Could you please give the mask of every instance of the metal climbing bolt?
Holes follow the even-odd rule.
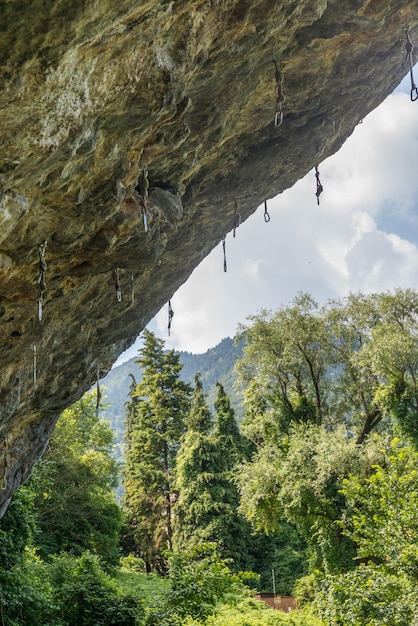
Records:
[[[122,300],[122,294],[120,285],[119,274],[119,269],[115,268],[114,272],[115,288],[117,300],[120,303]]]
[[[418,100],[418,89],[414,81],[413,68],[413,55],[414,45],[410,39],[409,30],[409,26],[407,26],[402,30],[405,34],[406,38],[406,42],[405,46],[406,52],[406,56],[405,60],[408,61],[409,67],[410,77],[411,83],[410,98],[412,102]]]
[[[100,405],[102,394],[100,386],[100,374],[99,369],[97,369],[96,384],[96,417],[99,417]]]
[[[7,488],[6,472],[7,468],[7,461],[6,457],[7,453],[7,441],[6,437],[4,437],[3,446],[3,474],[2,478],[0,482],[0,490],[3,491]]]
[[[236,233],[236,229],[240,226],[241,222],[241,216],[240,214],[238,201],[234,198],[234,213],[233,232],[233,236],[235,239]]]
[[[33,344],[33,381],[35,387],[37,383],[37,348],[36,344]]]
[[[277,62],[274,58],[273,62],[275,66],[275,74],[277,95],[276,102],[276,107],[274,121],[274,125],[277,127],[282,125],[283,119],[283,111],[282,107],[285,100],[283,93],[283,85],[284,75],[280,70],[278,66]]]
[[[46,281],[45,276],[47,268],[47,264],[45,260],[45,252],[47,244],[46,239],[43,243],[38,246],[39,262],[39,274],[38,283],[39,287],[38,298],[38,318],[41,322],[43,315],[43,308],[44,294],[46,290]]]
[[[135,297],[134,290],[134,276],[132,273],[131,278],[131,303],[133,306]]]

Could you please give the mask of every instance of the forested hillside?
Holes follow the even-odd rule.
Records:
[[[240,428],[225,386],[217,381],[215,402],[211,408],[203,386],[203,374],[196,373],[191,383],[182,379],[181,354],[166,350],[164,341],[146,330],[138,356],[142,379],[130,379],[124,431],[124,467],[119,467],[112,453],[113,433],[96,408],[95,394],[88,395],[63,412],[46,453],[30,480],[21,488],[0,524],[0,620],[3,626],[89,626],[275,626],[283,623],[295,626],[410,626],[418,622],[418,292],[400,289],[394,294],[355,295],[320,306],[306,293],[275,312],[261,312],[240,329],[246,341],[236,367],[244,392],[244,415]],[[257,589],[272,591],[272,569],[277,595],[295,595],[300,607],[288,617],[247,600]],[[125,487],[122,502],[117,503],[113,489],[119,474]],[[228,368],[233,359],[222,357]]]
[[[203,388],[208,397],[209,406],[213,409],[216,393],[216,383],[221,382],[229,396],[238,421],[241,421],[243,413],[243,396],[236,388],[235,383],[234,366],[237,360],[242,355],[243,341],[236,346],[231,338],[225,338],[215,347],[202,354],[194,354],[187,352],[180,352],[180,361],[183,366],[180,376],[184,382],[193,383],[196,372],[201,372]],[[125,404],[128,400],[129,388],[133,377],[137,382],[141,382],[141,369],[136,361],[138,357],[134,357],[121,365],[112,369],[101,382],[104,396],[102,416],[110,421],[118,445],[121,441],[123,436],[125,413]],[[121,453],[119,450],[116,456],[121,457]]]

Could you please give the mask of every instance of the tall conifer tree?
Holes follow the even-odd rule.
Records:
[[[243,439],[236,424],[233,410],[222,386],[218,384],[218,396],[215,407],[217,411],[215,427],[211,429],[210,415],[204,397],[200,378],[197,374],[191,413],[188,420],[188,429],[177,457],[176,476],[176,486],[179,496],[176,508],[174,541],[176,549],[188,548],[201,543],[210,542],[216,543],[222,556],[232,559],[237,569],[251,568],[252,564],[249,547],[251,530],[249,524],[237,511],[239,503],[238,492],[233,480],[232,470],[241,459],[243,448]]]
[[[142,380],[139,384],[131,386],[130,396],[131,400],[127,407],[126,440],[126,461],[124,473],[124,494],[123,505],[127,522],[127,534],[138,555],[145,559],[147,570],[164,571],[165,561],[161,552],[172,547],[172,529],[171,524],[172,514],[173,472],[175,459],[180,443],[180,439],[185,429],[184,420],[189,411],[190,386],[179,379],[182,366],[175,351],[165,352],[164,342],[149,331],[144,331],[144,345],[140,351],[140,357],[137,361],[142,369]]]

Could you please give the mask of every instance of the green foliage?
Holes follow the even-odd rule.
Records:
[[[385,567],[388,572],[395,574],[403,573],[415,581],[418,579],[418,453],[410,446],[406,446],[398,439],[394,439],[385,456],[383,464],[373,466],[370,476],[351,476],[344,481],[342,492],[348,501],[349,515],[342,518],[341,525],[345,534],[357,544],[357,558],[365,560],[370,560]]]
[[[16,494],[12,500],[4,516],[0,521],[0,567],[6,570],[19,563],[27,545],[31,544],[36,525],[33,510],[33,504],[36,494],[34,490],[25,484]]]
[[[164,573],[165,566],[164,551],[171,546],[172,537],[171,518],[173,483],[173,474],[175,459],[185,427],[184,422],[189,409],[190,388],[178,378],[182,367],[179,361],[179,355],[173,351],[164,352],[164,342],[148,331],[144,331],[144,346],[141,350],[139,362],[142,368],[143,380],[137,385],[133,384],[131,390],[131,401],[127,408],[126,433],[126,462],[124,470],[124,495],[123,504],[127,521],[127,526],[125,543],[129,552],[133,552],[145,560],[148,572],[153,569]]]
[[[273,610],[263,602],[249,599],[244,599],[234,604],[227,604],[220,606],[216,613],[203,622],[192,619],[186,619],[181,626],[202,626],[203,623],[207,626],[317,626],[326,626],[322,620],[306,611],[296,611],[286,614],[279,611]]]
[[[43,626],[48,623],[49,616],[51,612],[51,600],[43,566],[32,550],[26,547],[31,544],[35,528],[35,521],[33,510],[34,490],[25,484],[15,495],[4,516],[0,521],[0,621],[2,625],[13,626],[30,624],[34,626]]]
[[[243,407],[242,408],[243,396],[240,390],[235,386],[236,378],[234,371],[235,362],[242,354],[242,342],[236,346],[231,338],[225,338],[216,346],[208,350],[203,354],[193,354],[186,352],[180,352],[180,361],[183,366],[180,377],[184,382],[193,385],[196,372],[200,372],[203,386],[205,391],[208,395],[208,405],[212,410],[217,393],[216,382],[221,381],[230,399],[239,423],[242,419]],[[124,407],[129,398],[130,384],[130,375],[134,376],[138,383],[141,379],[141,370],[135,357],[111,370],[103,380],[104,396],[107,400],[107,405],[103,407],[102,413],[109,421],[115,434],[117,459],[122,458],[122,441],[124,433]]]
[[[257,404],[264,402],[263,414],[269,418],[280,432],[288,432],[291,423],[323,424],[328,430],[343,422],[348,433],[360,443],[381,424],[388,425],[394,416],[411,436],[418,432],[418,389],[416,383],[418,371],[418,294],[412,290],[398,290],[393,294],[350,295],[345,301],[331,301],[321,309],[306,293],[298,296],[289,307],[284,307],[274,314],[265,311],[251,318],[251,326],[241,326],[247,341],[243,358],[237,366],[243,383],[252,386],[252,403],[257,395]],[[255,429],[250,423],[260,415],[251,412],[246,418],[248,433]]]
[[[51,568],[51,579],[53,587],[53,597],[56,608],[59,624],[63,626],[84,626],[136,626],[144,616],[144,610],[139,599],[129,595],[123,595],[113,581],[102,569],[98,557],[88,552],[84,552],[78,559],[66,554],[54,558]]]
[[[119,558],[118,543],[122,520],[121,513],[112,489],[117,483],[118,466],[112,456],[113,434],[109,425],[96,415],[95,399],[92,394],[88,394],[62,413],[50,442],[48,450],[37,466],[29,483],[37,493],[34,503],[36,514],[37,533],[35,541],[41,555],[46,557],[64,550],[80,554],[87,549],[101,556],[110,564],[116,564]]]
[[[224,560],[219,557],[216,544],[200,544],[189,551],[172,555],[169,560],[169,577],[171,585],[171,590],[164,598],[159,600],[158,605],[151,613],[147,621],[147,626],[172,626],[176,624],[184,624],[188,617],[193,619],[204,620],[210,615],[214,613],[216,605],[220,602],[233,601],[247,592],[239,575],[233,574]]]
[[[254,559],[253,569],[260,574],[260,580],[258,588],[263,591],[273,591],[272,576],[272,569],[274,569],[275,577],[275,587],[277,595],[293,595],[296,582],[307,573],[307,550],[306,543],[301,537],[294,526],[286,522],[282,521],[274,531],[267,534],[261,531],[252,533],[248,547]]]
[[[343,626],[378,626],[382,625],[393,626],[410,626],[415,623],[415,619],[418,611],[418,594],[415,583],[405,575],[389,573],[385,568],[370,564],[362,564],[354,570],[335,576],[326,576],[323,580],[316,598],[316,603],[323,619],[328,624]]]
[[[0,565],[0,618],[2,626],[44,626],[53,625],[55,614],[49,581],[47,568],[35,555],[33,551],[27,550],[17,559],[11,568],[5,568]]]
[[[293,427],[289,438],[281,448],[266,446],[262,447],[249,463],[243,464],[239,477],[241,492],[241,509],[255,525],[273,530],[279,527],[283,518],[294,524],[310,548],[312,566],[339,570],[353,567],[355,552],[353,541],[347,536],[342,534],[339,522],[346,505],[344,496],[341,492],[344,478],[355,469],[360,473],[366,472],[373,462],[381,458],[380,444],[373,439],[360,448],[352,438],[348,440],[343,428],[329,434],[323,427],[299,425]]]
[[[224,557],[232,560],[234,569],[251,569],[253,562],[251,551],[251,528],[247,521],[238,513],[239,495],[233,477],[233,469],[243,456],[245,445],[236,423],[233,410],[222,386],[218,384],[218,396],[216,402],[217,411],[214,430],[210,433],[211,421],[198,376],[192,403],[191,415],[188,420],[189,428],[183,439],[176,461],[176,489],[179,494],[175,509],[176,516],[175,521],[174,544],[176,549],[183,549],[209,542],[215,542]]]

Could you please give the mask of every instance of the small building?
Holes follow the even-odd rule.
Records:
[[[283,612],[287,613],[297,609],[298,607],[296,598],[292,596],[276,596],[271,592],[261,592],[255,596],[255,599],[266,603],[274,609],[283,611]]]

